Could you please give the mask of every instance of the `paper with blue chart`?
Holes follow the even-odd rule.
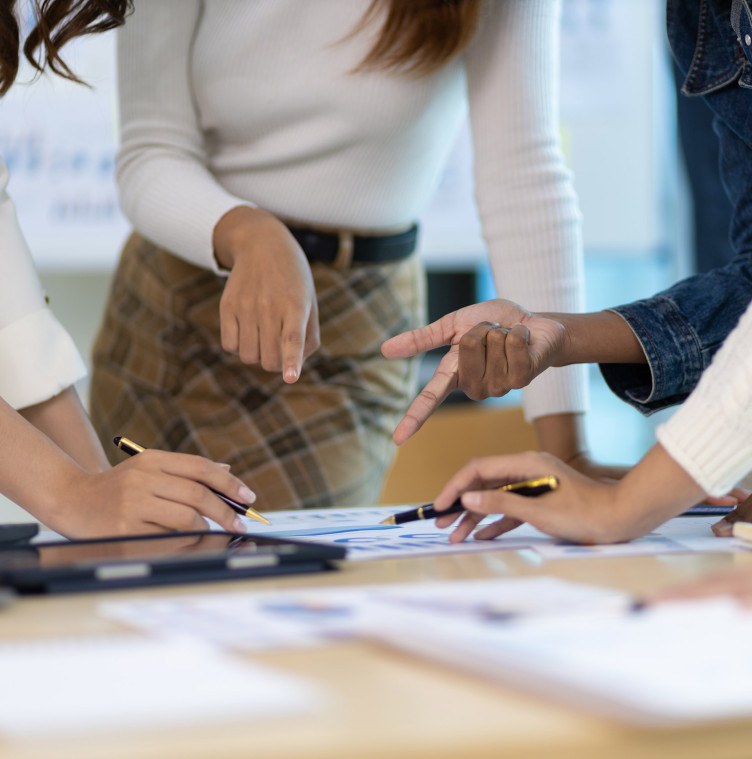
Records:
[[[432,520],[413,522],[398,526],[382,525],[381,520],[408,507],[402,506],[382,506],[333,509],[284,511],[268,513],[273,524],[266,526],[250,519],[243,519],[249,532],[296,539],[345,545],[349,551],[346,559],[356,561],[451,553],[462,553],[533,548],[541,557],[548,559],[686,552],[695,551],[732,551],[732,540],[715,538],[710,528],[719,517],[690,517],[671,520],[645,537],[625,544],[594,546],[580,546],[556,541],[529,525],[524,525],[492,541],[476,541],[471,539],[459,544],[449,543],[450,530],[437,528]],[[495,518],[489,517],[481,524],[486,524]]]
[[[316,646],[381,630],[404,629],[405,617],[421,611],[445,620],[454,619],[482,620],[494,626],[517,622],[532,617],[580,614],[622,614],[633,600],[623,592],[543,576],[538,577],[381,584],[340,587],[309,587],[255,591],[170,595],[144,599],[107,600],[100,605],[100,612],[105,616],[163,639],[187,639],[238,650],[255,651]]]

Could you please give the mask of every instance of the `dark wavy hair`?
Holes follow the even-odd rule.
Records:
[[[23,44],[23,53],[34,68],[41,73],[47,65],[55,73],[72,81],[81,82],[60,57],[60,49],[69,41],[79,36],[107,31],[123,24],[127,15],[132,9],[132,0],[32,0],[35,24]],[[21,47],[21,34],[16,11],[16,0],[0,0],[0,96],[6,93],[15,80],[18,72]]]
[[[378,39],[356,70],[383,69],[418,75],[428,74],[436,70],[461,52],[468,44],[478,28],[483,0],[373,0],[353,34],[359,32],[384,9],[386,15]]]

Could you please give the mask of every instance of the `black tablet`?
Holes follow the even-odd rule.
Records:
[[[346,551],[342,546],[303,542],[257,535],[202,531],[75,541],[44,542],[0,549],[0,585],[10,586],[23,594],[55,593],[219,580],[291,573],[320,571],[333,568],[332,561],[344,558]]]

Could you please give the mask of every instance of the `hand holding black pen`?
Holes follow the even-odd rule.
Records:
[[[270,524],[269,520],[247,504],[240,503],[228,497],[218,490],[206,484],[205,487],[229,506],[237,514],[241,516],[246,516],[266,524]],[[113,439],[114,444],[130,456],[145,452],[146,448],[122,436],[118,436]],[[248,493],[248,497],[255,497],[251,491],[246,487],[242,485],[242,489]]]
[[[436,518],[447,515],[461,513],[466,510],[459,497],[446,510],[436,511],[432,504],[426,504],[411,510],[395,514],[383,520],[381,524],[397,525],[413,521]],[[557,488],[559,483],[555,476],[548,475],[543,477],[508,484],[501,486],[496,490],[510,492],[521,496],[532,497],[540,496]]]

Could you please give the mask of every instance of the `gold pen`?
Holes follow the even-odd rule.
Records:
[[[268,519],[251,507],[237,502],[211,487],[206,485],[208,489],[233,509],[239,515],[248,517],[265,524],[272,524]],[[129,455],[134,455],[142,452],[146,449],[138,444],[122,436],[116,436],[113,440],[115,445]]]
[[[460,513],[466,511],[459,497],[453,504],[443,511],[436,511],[432,504],[425,504],[415,509],[395,514],[383,520],[380,524],[391,525],[397,525],[413,521],[436,518],[443,515]],[[534,497],[539,496],[556,489],[560,485],[557,476],[547,475],[542,477],[501,486],[495,490],[511,492],[521,496]]]

